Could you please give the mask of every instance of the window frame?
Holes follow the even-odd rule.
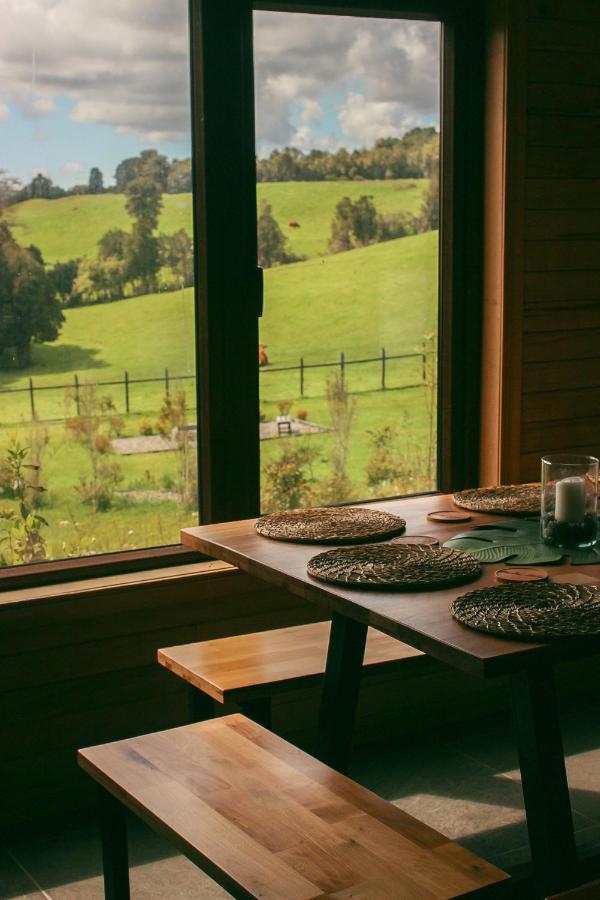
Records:
[[[261,271],[257,268],[254,107],[253,10],[260,10],[440,20],[443,24],[440,174],[440,304],[438,386],[438,491],[449,491],[477,483],[479,463],[480,375],[482,300],[483,131],[483,12],[475,0],[415,0],[407,5],[393,0],[347,0],[343,3],[320,2],[253,2],[246,0],[189,0],[193,202],[196,300],[196,378],[198,429],[198,479],[200,522],[207,523],[254,517],[260,512],[259,382],[256,356],[262,297]],[[203,560],[180,544],[20,566],[0,570],[0,590],[136,571]],[[231,245],[240,248],[232,261]]]

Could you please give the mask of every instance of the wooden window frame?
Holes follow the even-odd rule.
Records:
[[[443,23],[441,134],[440,297],[438,395],[438,488],[447,491],[478,483],[480,402],[479,373],[481,330],[483,119],[483,18],[478,0],[420,0],[407,4],[393,0],[360,0],[269,3],[246,0],[190,0],[190,53],[193,159],[196,308],[196,379],[199,441],[199,509],[202,523],[258,516],[260,507],[259,387],[256,354],[262,285],[257,260],[252,16],[254,9],[438,20]],[[202,560],[201,556],[176,545],[22,566],[0,571],[0,587],[4,589],[124,573]]]

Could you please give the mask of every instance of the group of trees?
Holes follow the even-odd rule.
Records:
[[[27,367],[31,360],[31,346],[33,341],[52,341],[57,338],[64,318],[57,293],[54,269],[46,270],[39,249],[33,246],[26,248],[19,246],[6,223],[0,221],[0,365]]]
[[[331,152],[314,149],[307,153],[293,147],[273,150],[268,158],[257,160],[257,182],[383,179],[416,178],[430,177],[439,151],[439,134],[433,127],[413,129],[401,138],[379,138],[372,148],[349,151],[344,148]]]
[[[118,165],[115,172],[115,186],[110,188],[105,187],[103,174],[97,166],[91,168],[87,182],[65,189],[53,183],[52,179],[42,173],[36,174],[28,184],[24,186],[15,181],[11,181],[7,199],[13,204],[33,199],[59,199],[66,196],[90,194],[94,195],[108,192],[125,193],[129,183],[139,178],[147,178],[154,182],[162,193],[184,193],[192,191],[192,168],[191,159],[171,160],[154,149],[149,149],[141,152],[137,157],[127,158]]]
[[[193,245],[189,234],[183,229],[169,235],[156,235],[162,203],[162,195],[158,167],[153,175],[150,166],[145,173],[125,182],[126,210],[133,220],[131,233],[120,229],[110,229],[99,239],[97,256],[84,260],[80,265],[74,285],[74,302],[108,301],[123,298],[126,294],[133,295],[153,293],[161,286],[165,289],[172,289],[193,284]],[[159,276],[162,271],[164,278],[159,286]]]

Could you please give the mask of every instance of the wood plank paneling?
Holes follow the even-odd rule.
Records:
[[[596,178],[590,185],[590,201],[593,201],[593,208],[579,209],[539,209],[527,210],[525,217],[525,239],[530,240],[556,240],[575,239],[579,240],[600,239],[600,199],[594,192],[597,182]]]
[[[530,18],[543,17],[550,19],[563,19],[568,21],[591,22],[600,22],[600,7],[597,0],[529,0],[528,6]]]
[[[568,304],[574,300],[592,300],[600,302],[600,259],[594,269],[581,272],[577,271],[544,273],[532,272],[525,274],[525,291],[528,299],[536,303],[547,301],[556,301]]]
[[[600,86],[593,84],[586,85],[552,84],[532,82],[527,86],[527,107],[529,115],[538,114],[544,114],[581,117],[596,117],[600,112]]]
[[[598,150],[594,147],[566,146],[562,145],[541,147],[533,145],[528,147],[527,160],[527,176],[533,178],[594,178],[598,171]]]
[[[543,241],[527,242],[525,246],[525,262],[526,270],[530,272],[583,270],[587,271],[596,269],[599,264],[600,256],[600,239],[598,240],[578,241],[574,240],[562,241]]]
[[[575,389],[600,386],[600,368],[593,359],[583,362],[578,359],[567,359],[556,361],[548,361],[525,364],[523,368],[523,394],[543,391],[551,395],[553,391],[559,391],[568,388]],[[549,397],[548,402],[552,402]]]
[[[597,54],[600,47],[600,22],[587,19],[580,20],[576,17],[576,13],[570,13],[563,18],[559,19],[532,17],[529,22],[528,39],[528,50],[549,50],[557,52],[579,52]]]
[[[549,422],[594,417],[600,417],[600,391],[597,386],[571,390],[561,390],[525,393],[523,397],[522,415],[524,423]]]
[[[526,198],[526,209],[531,210],[565,210],[572,211],[573,220],[576,221],[573,211],[584,209],[598,210],[600,206],[600,179],[535,179],[529,178],[525,186]],[[542,217],[539,221],[540,227],[546,227],[548,221]],[[539,237],[546,238],[545,230]]]
[[[571,330],[565,336],[564,329],[553,331],[540,331],[532,330],[527,339],[524,354],[524,362],[548,362],[575,358],[581,360],[597,358],[600,341],[600,328],[591,329]]]
[[[568,419],[558,422],[539,422],[523,425],[523,449],[525,453],[537,451],[541,454],[549,452],[547,448],[552,447],[552,451],[575,452],[577,448],[585,444],[596,448],[593,455],[597,455],[600,451],[600,421],[597,417],[593,418]]]
[[[594,54],[587,54],[579,52],[538,51],[534,50],[528,54],[527,74],[529,81],[537,83],[582,84],[597,85]]]

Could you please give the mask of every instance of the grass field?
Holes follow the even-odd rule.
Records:
[[[292,400],[292,415],[302,407],[310,420],[329,427],[330,417],[324,396],[326,381],[334,369],[307,370],[304,397],[300,398],[298,372],[273,372],[278,366],[295,365],[302,355],[306,363],[338,360],[342,350],[348,360],[379,355],[382,345],[388,354],[417,351],[425,335],[436,330],[437,304],[437,233],[431,232],[332,256],[316,257],[300,263],[275,268],[265,272],[265,313],[260,325],[261,340],[266,344],[271,365],[260,372],[261,407],[268,420],[277,415],[277,400]],[[161,377],[166,367],[172,376],[194,374],[193,291],[188,289],[64,311],[66,319],[58,342],[35,346],[30,370],[0,372],[0,388],[12,390],[0,396],[0,447],[13,437],[28,445],[31,441],[29,393],[11,393],[34,382],[36,411],[40,419],[61,419],[74,412],[73,402],[66,399],[76,373],[80,382],[121,381],[126,370],[131,379]],[[166,489],[177,478],[177,452],[117,457],[123,475],[120,490],[142,492],[135,497],[120,496],[109,512],[94,514],[80,500],[73,487],[89,472],[89,457],[69,438],[61,421],[40,425],[49,438],[43,459],[42,482],[49,488],[43,512],[50,521],[49,547],[52,557],[174,542],[180,527],[194,523],[196,512],[169,499],[150,503],[150,494]],[[381,368],[378,362],[346,367],[347,386],[357,399],[348,464],[354,497],[370,495],[364,472],[371,451],[367,432],[388,423],[398,427],[397,455],[423,459],[428,438],[425,386],[401,391],[401,385],[421,381],[421,360],[388,361],[386,373],[387,391],[380,390]],[[316,488],[329,477],[332,435],[327,433],[261,442],[262,464],[277,458],[285,447],[311,446],[316,450],[313,468]],[[137,435],[142,417],[156,419],[164,393],[164,382],[130,386],[130,415],[125,418],[125,435]],[[40,244],[48,259],[51,242],[60,256],[63,238],[41,211],[45,205],[60,219],[54,207],[66,203],[62,200],[47,204],[39,201],[21,205],[33,233],[26,238]],[[120,199],[107,194],[99,198],[68,198],[69,203],[94,200],[103,209],[100,216],[91,203],[89,221],[74,233],[93,248],[94,228],[101,233],[110,218],[109,205]],[[319,203],[314,200],[318,185],[291,185],[312,190],[314,222],[333,197],[332,190],[375,193],[373,183],[324,184]],[[273,212],[303,221],[300,205],[289,185],[277,198],[276,185],[262,185],[273,192]],[[100,394],[111,395],[120,414],[125,412],[124,386],[100,387]],[[193,408],[194,381],[171,382],[171,387],[183,387]],[[389,200],[393,195],[394,181],[379,184]],[[174,223],[184,207],[164,210]],[[325,242],[329,228],[323,218],[322,238]],[[410,199],[413,187],[397,193]],[[65,386],[54,390],[36,390],[58,384]]]
[[[295,182],[258,184],[258,201],[267,200],[272,206],[273,214],[289,239],[289,248],[295,255],[311,257],[325,252],[336,204],[345,195],[357,200],[363,194],[371,195],[379,212],[387,214],[401,210],[417,214],[420,208],[422,195],[429,182],[425,179],[358,182]],[[97,241],[109,228],[131,229],[131,220],[125,211],[124,195],[106,194],[98,196],[84,195],[52,200],[32,200],[9,208],[8,219],[20,244],[37,244],[48,264],[94,255]],[[183,228],[191,232],[192,208],[190,194],[165,195],[159,225],[160,232],[171,233]],[[299,221],[301,228],[291,228],[286,224],[291,220]]]

